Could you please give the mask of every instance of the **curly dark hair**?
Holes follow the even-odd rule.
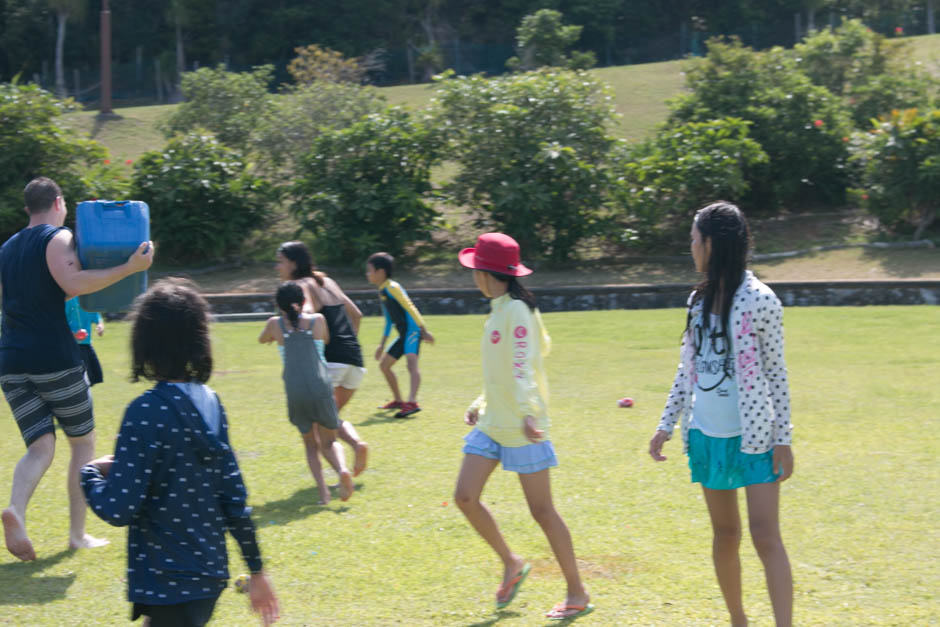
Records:
[[[209,332],[209,305],[191,281],[179,278],[169,278],[158,281],[145,293],[137,297],[129,314],[132,325],[131,341],[132,357],[131,381],[136,382],[142,378],[154,381],[186,381],[207,382],[211,375],[213,364]]]

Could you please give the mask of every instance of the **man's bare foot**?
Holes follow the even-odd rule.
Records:
[[[367,443],[361,440],[355,447],[355,457],[353,473],[352,477],[357,477],[367,468],[367,464],[369,448]]]
[[[352,495],[355,489],[352,477],[348,471],[345,471],[340,474],[340,497],[342,501],[347,501]]]
[[[3,526],[6,546],[9,552],[19,559],[25,561],[31,561],[36,559],[36,555],[32,545],[26,533],[25,526],[20,518],[12,508],[7,508],[0,515]]]
[[[331,496],[329,490],[327,486],[323,486],[319,491],[319,498],[317,502],[318,505],[326,505],[331,501]]]
[[[69,549],[96,548],[108,545],[110,541],[106,539],[94,537],[88,534],[84,534],[84,536],[77,540],[70,538],[69,545]]]

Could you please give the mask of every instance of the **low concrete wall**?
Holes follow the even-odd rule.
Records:
[[[895,281],[831,281],[769,282],[785,306],[839,306],[940,304],[940,280],[899,280]],[[622,309],[675,308],[684,306],[691,287],[684,284],[645,285],[612,285],[578,286],[533,289],[542,312]],[[461,314],[484,313],[488,312],[488,301],[474,288],[454,289],[414,289],[407,292],[421,312],[429,314]],[[271,294],[215,294],[206,296],[219,320],[263,319],[276,309]],[[375,290],[354,290],[346,293],[366,315],[382,315]]]

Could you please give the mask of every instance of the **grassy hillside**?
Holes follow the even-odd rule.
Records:
[[[621,116],[617,130],[619,135],[630,140],[646,138],[656,124],[664,120],[668,112],[666,100],[680,93],[684,82],[683,70],[690,61],[671,61],[657,63],[601,68],[591,71],[612,88],[616,110]],[[122,163],[136,158],[145,151],[160,147],[163,142],[162,134],[154,127],[157,121],[171,111],[177,105],[158,105],[117,109],[118,118],[100,121],[93,110],[66,115],[67,124],[104,144],[110,150],[113,161]],[[390,102],[418,109],[428,104],[435,91],[433,85],[422,84],[380,88],[381,92]],[[940,35],[907,38],[912,58],[940,77]]]

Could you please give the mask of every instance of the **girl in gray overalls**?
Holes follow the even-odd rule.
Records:
[[[289,418],[301,433],[306,451],[307,462],[317,485],[320,497],[318,504],[327,504],[331,497],[324,479],[318,455],[319,450],[340,477],[340,498],[347,501],[354,491],[352,477],[345,464],[344,451],[336,439],[339,422],[330,378],[323,355],[325,343],[329,341],[329,334],[323,314],[301,313],[305,295],[300,285],[290,281],[282,284],[276,294],[276,302],[281,315],[270,317],[259,338],[260,343],[277,342],[283,363],[283,374]]]

